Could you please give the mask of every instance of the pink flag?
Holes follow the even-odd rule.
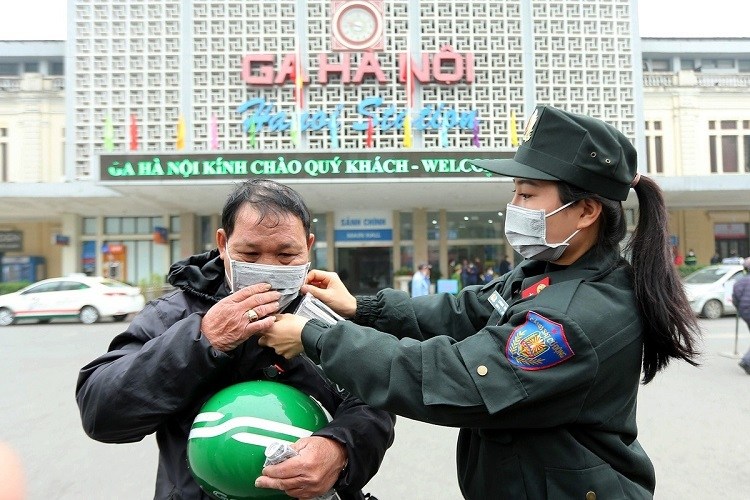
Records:
[[[216,115],[212,113],[211,120],[210,128],[211,150],[215,150],[219,148],[218,127],[218,121]]]

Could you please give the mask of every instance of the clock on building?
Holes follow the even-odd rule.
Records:
[[[331,4],[332,24],[332,50],[339,51],[383,50],[384,46],[384,9],[383,0],[332,0]]]

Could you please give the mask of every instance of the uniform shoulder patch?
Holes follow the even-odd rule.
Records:
[[[539,370],[549,368],[570,359],[574,353],[567,340],[563,326],[533,311],[527,313],[526,321],[511,332],[506,345],[506,356],[510,363],[524,370]]]

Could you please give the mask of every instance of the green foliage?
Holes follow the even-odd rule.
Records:
[[[401,267],[401,268],[395,271],[394,270],[394,275],[397,276],[410,276],[414,274],[414,271],[407,267]]]
[[[15,282],[0,282],[0,295],[14,292],[19,290],[31,284],[30,282],[26,281],[19,281]]]
[[[682,265],[677,267],[680,277],[684,277],[706,266],[707,265],[701,265],[698,264],[694,265]]]

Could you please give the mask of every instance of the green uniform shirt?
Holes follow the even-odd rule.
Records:
[[[329,377],[371,405],[426,423],[460,427],[457,455],[459,483],[465,499],[637,499],[653,497],[655,478],[652,464],[637,441],[636,404],[642,357],[642,326],[634,298],[628,266],[614,251],[599,257],[591,251],[566,269],[539,261],[527,261],[489,285],[467,287],[457,296],[441,294],[411,299],[406,293],[387,289],[372,297],[358,297],[356,322],[346,321],[329,326],[312,319],[303,330],[305,352],[322,366]]]

